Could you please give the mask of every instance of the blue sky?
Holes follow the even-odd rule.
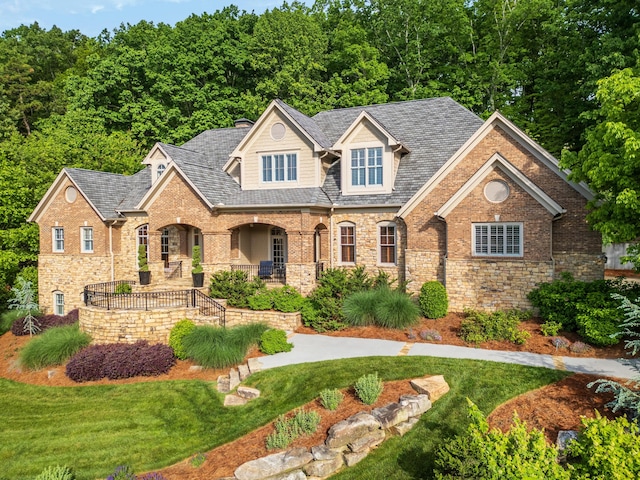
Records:
[[[198,15],[204,12],[212,13],[230,4],[235,4],[242,10],[261,13],[266,9],[282,5],[283,0],[0,0],[0,32],[36,22],[43,28],[49,30],[54,24],[64,31],[76,29],[88,36],[95,37],[104,29],[111,31],[122,23],[136,24],[141,20],[151,21],[156,24],[161,22],[172,25],[194,13]],[[304,3],[311,4],[309,0]]]

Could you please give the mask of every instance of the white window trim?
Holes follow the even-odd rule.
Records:
[[[57,253],[63,253],[64,251],[64,227],[52,227],[52,252]],[[58,249],[57,246],[56,230],[60,230],[62,233],[62,249]]]
[[[260,183],[265,185],[296,184],[298,183],[300,177],[299,160],[298,152],[294,151],[284,151],[282,152],[265,152],[259,154]],[[276,180],[276,172],[275,157],[277,156],[283,156],[284,165],[283,180]],[[265,171],[265,161],[266,157],[270,157],[269,163],[270,163],[271,180],[266,180],[264,175]],[[295,163],[295,179],[290,178],[291,163],[292,158]]]
[[[365,142],[345,143],[342,150],[341,165],[341,177],[342,195],[382,194],[391,193],[394,181],[394,154],[388,146],[381,142],[373,140]],[[382,151],[382,184],[369,184],[368,150],[381,147]],[[365,185],[352,185],[352,170],[351,165],[352,151],[365,149]]]
[[[377,244],[377,261],[379,266],[397,266],[398,248],[398,231],[396,222],[387,221],[385,222],[381,222],[377,224],[376,234],[377,236],[376,240]],[[390,263],[382,261],[381,227],[394,227],[394,257],[393,262]]]
[[[341,265],[350,265],[348,266],[356,265],[357,253],[357,239],[356,224],[352,222],[342,222],[337,225],[338,229],[337,233],[338,237],[338,264]],[[343,245],[342,240],[342,227],[353,227],[353,261],[344,261],[342,257],[342,249]]]
[[[522,258],[524,251],[524,233],[523,222],[480,222],[476,223],[472,223],[471,229],[472,231],[472,255],[475,257],[495,257],[518,258]],[[487,253],[477,252],[476,245],[476,227],[481,227],[485,226],[489,228],[492,226],[501,226],[505,227],[505,231],[504,235],[506,238],[506,226],[517,226],[519,229],[519,241],[518,243],[519,253],[490,253],[491,242],[489,241]],[[505,237],[504,248],[506,250],[507,245]]]
[[[161,163],[157,165],[156,170],[156,179],[159,179],[165,171],[166,169],[166,165],[163,163]]]
[[[385,149],[383,145],[353,146],[349,151],[348,165],[349,177],[349,189],[365,189],[369,190],[374,189],[380,189],[384,187],[385,171]],[[359,169],[364,168],[364,185],[354,185],[353,180],[353,172],[354,168],[353,163],[353,153],[357,151],[364,151],[364,167],[357,167]],[[370,151],[375,149],[379,149],[381,153],[380,157],[381,165],[374,165],[373,167],[369,165]],[[381,179],[381,183],[370,183],[369,181],[371,173],[371,169],[376,169],[378,168],[382,168]]]
[[[54,291],[53,294],[53,303],[52,301],[54,313],[56,315],[62,316],[65,314],[64,311],[64,305],[65,305],[63,292],[59,291]],[[59,303],[58,301],[59,296],[63,302]],[[61,309],[58,308],[61,307]]]
[[[95,247],[94,242],[93,227],[81,227],[80,231],[80,235],[81,253],[94,253],[94,249]],[[87,231],[91,231],[91,239],[90,237],[91,245],[91,249],[86,249],[86,241],[88,240],[85,236]]]

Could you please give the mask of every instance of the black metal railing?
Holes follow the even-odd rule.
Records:
[[[316,280],[319,280],[324,270],[325,265],[324,262],[317,262],[316,265]]]
[[[238,270],[246,272],[249,279],[256,277],[260,278],[268,284],[286,284],[286,265],[276,266],[274,265],[271,269],[265,270],[263,266],[261,269],[260,265],[231,265],[231,270],[234,271]]]
[[[85,286],[84,291],[84,299],[85,305],[87,302],[87,292],[89,291],[93,292],[97,294],[119,294],[125,292],[130,292],[132,287],[137,282],[128,280],[117,280],[117,281],[98,283]]]
[[[112,310],[149,310],[163,308],[193,307],[198,308],[201,315],[218,317],[220,325],[225,326],[225,308],[196,289],[173,291],[163,291],[128,293],[116,293],[116,287],[110,284],[129,283],[133,282],[120,281],[122,282],[109,282],[105,284],[87,285],[84,290],[84,299],[85,305]]]
[[[182,261],[175,261],[171,262],[168,262],[167,267],[165,267],[165,278],[168,279],[182,278]]]

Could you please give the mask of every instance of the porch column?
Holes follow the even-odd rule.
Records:
[[[221,269],[228,269],[230,262],[231,240],[231,231],[227,230],[223,230],[221,231],[212,231],[202,232],[203,240],[203,245],[205,265],[211,265],[211,270],[208,274]]]
[[[315,230],[307,231],[288,231],[287,232],[288,256],[288,263],[296,263],[301,264],[310,263],[314,263],[315,250]]]
[[[164,275],[164,263],[161,257],[161,232],[156,230],[149,230],[148,235],[148,243],[147,247],[148,253],[148,263],[151,273],[152,283],[157,283]]]

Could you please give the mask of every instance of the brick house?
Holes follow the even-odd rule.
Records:
[[[61,313],[81,305],[83,285],[137,277],[137,246],[145,244],[154,286],[166,283],[166,275],[175,276],[175,266],[183,262],[182,276],[189,277],[191,253],[195,244],[202,247],[202,262],[207,275],[219,270],[258,268],[260,261],[272,261],[272,275],[306,294],[316,285],[317,268],[365,266],[374,275],[379,269],[407,282],[414,293],[427,280],[439,280],[447,286],[452,309],[529,307],[526,295],[538,283],[551,280],[562,271],[570,271],[578,279],[602,278],[604,272],[600,235],[590,230],[585,220],[585,204],[592,196],[586,185],[572,183],[553,157],[498,112],[485,121],[447,97],[323,111],[310,118],[279,100],[274,100],[256,122],[239,120],[234,128],[207,130],[179,147],[158,142],[142,162],[147,167],[132,177],[65,167],[29,218],[40,226],[39,285],[40,303],[46,310]]]

